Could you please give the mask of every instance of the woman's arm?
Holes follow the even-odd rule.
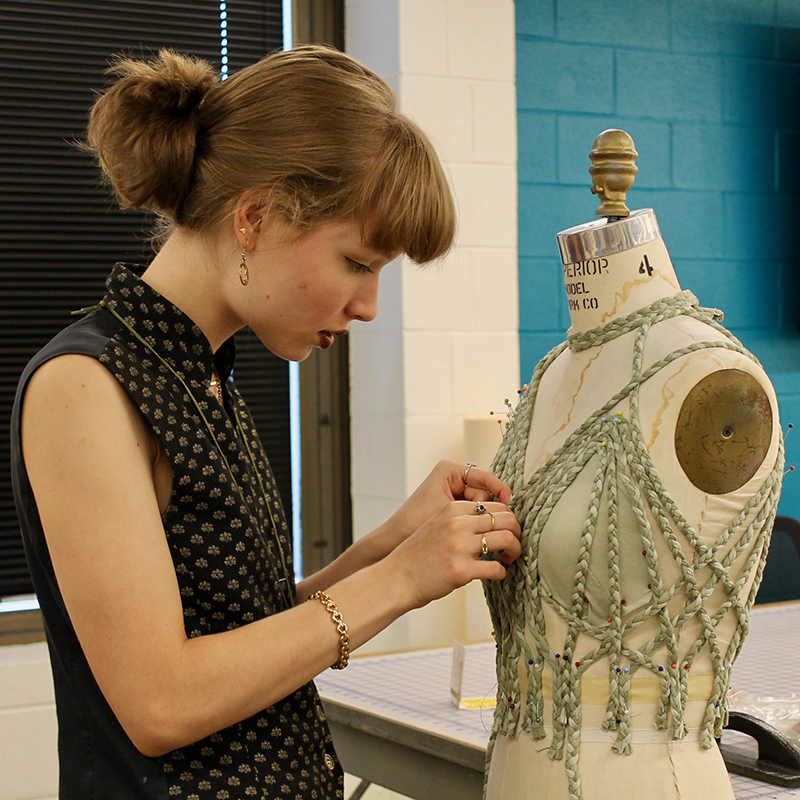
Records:
[[[82,356],[62,356],[43,365],[31,379],[23,406],[22,441],[26,467],[33,488],[58,582],[73,624],[99,687],[137,749],[152,757],[196,741],[277,702],[337,661],[340,638],[327,610],[316,600],[228,632],[188,639],[184,629],[182,603],[154,489],[154,442],[149,427],[112,375],[98,361]],[[481,535],[486,534],[492,550],[505,550],[507,559],[519,554],[519,529],[513,515],[500,503],[486,503],[496,518],[496,529],[489,534],[489,515],[476,516],[474,502],[451,502],[442,507],[383,559],[327,586],[347,623],[354,649],[402,614],[476,578],[501,578],[505,571],[501,563],[479,560]]]
[[[334,583],[369,565],[375,564],[390,553],[432,516],[454,500],[487,501],[493,496],[505,503],[510,502],[511,490],[491,473],[474,466],[469,469],[469,485],[464,483],[465,465],[449,460],[439,462],[425,480],[388,521],[355,542],[333,562],[304,580],[297,587],[297,598],[302,601],[318,590],[324,590]]]

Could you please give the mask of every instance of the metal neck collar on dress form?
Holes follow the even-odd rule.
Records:
[[[647,243],[661,237],[659,226],[653,209],[647,208],[632,212],[628,218],[603,218],[558,232],[557,239],[562,263],[567,264],[585,261],[592,258],[612,255]]]

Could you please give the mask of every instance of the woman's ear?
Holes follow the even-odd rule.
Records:
[[[235,206],[233,217],[234,232],[240,247],[245,249],[252,247],[261,229],[263,217],[268,210],[268,206],[259,200],[254,190],[247,189],[240,197]]]

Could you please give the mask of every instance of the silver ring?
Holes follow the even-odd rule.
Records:
[[[482,501],[477,501],[475,507],[477,515],[482,515],[487,513],[487,508]]]
[[[463,482],[465,486],[465,488],[469,486],[468,482],[467,481],[467,477],[470,469],[474,466],[477,466],[473,463],[469,461],[465,470],[463,478]]]
[[[488,543],[485,535],[481,537],[481,554],[485,556],[489,551]]]

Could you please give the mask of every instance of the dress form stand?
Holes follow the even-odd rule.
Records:
[[[495,459],[492,469],[515,490],[512,505],[523,526],[523,553],[501,584],[485,584],[498,646],[498,703],[489,751],[486,796],[490,800],[733,800],[730,780],[715,741],[727,719],[726,700],[730,668],[747,632],[747,619],[763,569],[783,471],[783,455],[775,393],[761,366],[720,323],[721,311],[700,308],[691,292],[682,292],[652,209],[629,212],[624,199],[636,172],[634,142],[621,130],[600,134],[591,153],[593,190],[601,198],[600,219],[557,234],[571,319],[566,342],[552,350],[537,367]]]

